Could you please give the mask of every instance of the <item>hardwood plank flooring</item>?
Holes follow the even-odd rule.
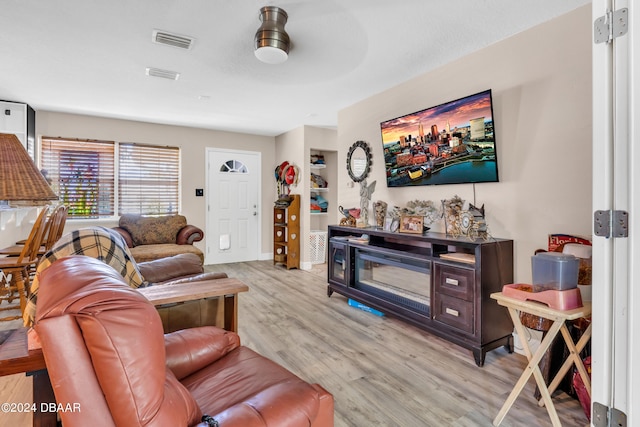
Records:
[[[488,353],[483,369],[476,366],[471,352],[389,316],[380,317],[348,306],[346,298],[334,293],[330,299],[326,294],[326,271],[324,266],[314,266],[312,272],[286,269],[269,261],[206,266],[207,271],[219,271],[241,280],[249,286],[250,291],[239,295],[239,333],[243,343],[287,368],[305,380],[320,383],[335,396],[335,427],[360,427],[379,426],[412,427],[450,426],[461,427],[489,427],[527,363],[524,356],[500,349]],[[501,425],[507,427],[551,426],[546,409],[538,407],[533,395],[535,383],[531,380]],[[578,401],[558,391],[554,396],[555,405],[564,427],[584,426],[588,423]],[[0,402],[20,402],[31,397],[31,379],[21,375],[0,378]],[[29,426],[32,418],[0,413],[0,426]]]
[[[526,365],[526,357],[515,353],[511,355],[502,348],[488,353],[483,369],[476,366],[471,352],[389,316],[380,317],[348,306],[346,298],[334,293],[330,299],[326,295],[326,267],[313,267],[318,274],[300,270],[287,270],[268,261],[208,266],[207,270],[224,272],[245,282],[251,290],[239,296],[239,333],[243,343],[286,367],[307,381],[320,383],[335,395],[336,427],[393,426],[439,426],[476,427],[491,426],[492,422]],[[533,396],[535,384],[532,378],[502,423],[506,427],[551,425],[546,409],[538,406]],[[554,394],[554,403],[564,426],[586,426],[588,422],[578,401],[561,392]]]

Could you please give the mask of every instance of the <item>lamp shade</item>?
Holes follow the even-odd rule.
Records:
[[[0,133],[0,201],[18,202],[17,204],[29,204],[37,205],[53,200],[58,200],[58,196],[54,192],[44,177],[39,171],[24,147],[16,135]]]
[[[278,64],[287,61],[290,45],[290,38],[284,28],[288,18],[287,13],[281,8],[274,6],[265,6],[260,9],[260,19],[262,23],[255,35],[255,56],[261,61],[270,64]]]

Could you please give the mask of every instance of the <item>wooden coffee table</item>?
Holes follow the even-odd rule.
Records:
[[[245,292],[249,290],[248,286],[237,279],[233,278],[222,278],[210,280],[189,282],[167,285],[152,286],[138,289],[142,295],[143,295],[158,308],[175,304],[182,303],[211,298],[224,298],[224,329],[235,332],[238,332],[238,293]],[[203,325],[192,325],[195,326],[205,326]]]

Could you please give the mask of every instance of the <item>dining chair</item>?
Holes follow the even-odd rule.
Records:
[[[43,243],[39,249],[39,255],[41,256],[52,247],[57,240],[62,236],[68,213],[68,207],[65,205],[59,205],[52,210],[52,211],[45,222],[43,237]],[[17,242],[14,245],[0,249],[0,255],[18,256],[21,252],[25,244],[26,238]]]
[[[68,206],[64,205],[60,205],[55,208],[50,216],[49,222],[51,222],[45,242],[44,242],[41,255],[45,252],[52,248],[55,243],[59,240],[63,233],[67,218],[68,214]]]
[[[0,321],[4,321],[20,319],[26,305],[26,294],[29,284],[29,271],[37,262],[39,258],[38,252],[43,242],[46,221],[45,219],[50,209],[49,206],[45,206],[38,215],[23,248],[18,256],[7,256],[0,259],[0,312],[4,312],[19,309],[20,313],[16,315],[11,315],[1,318]],[[19,304],[12,304],[16,296],[16,292],[19,300]]]

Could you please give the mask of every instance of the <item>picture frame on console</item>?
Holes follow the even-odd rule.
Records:
[[[400,221],[399,232],[403,233],[422,234],[423,230],[424,217],[415,215],[402,215]]]

